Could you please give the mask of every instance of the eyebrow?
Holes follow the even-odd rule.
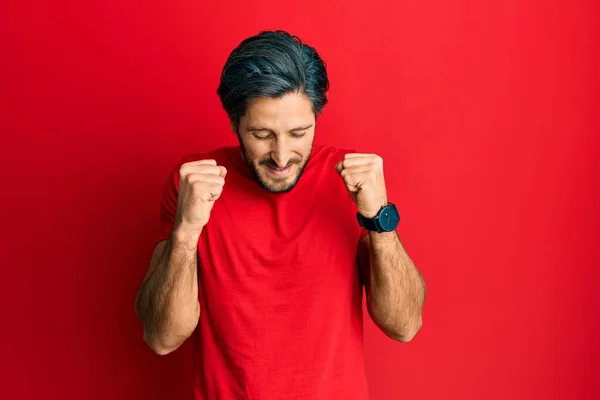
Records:
[[[258,132],[265,131],[273,133],[275,132],[271,129],[268,128],[257,126],[258,127],[250,126],[245,129],[250,132]],[[314,124],[310,124],[310,125],[298,127],[291,129],[289,132],[301,131],[306,130],[312,127],[313,125]]]

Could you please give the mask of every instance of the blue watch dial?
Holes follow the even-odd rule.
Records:
[[[397,226],[399,222],[399,214],[395,206],[389,205],[382,209],[379,215],[378,221],[381,227],[385,231],[393,231]]]

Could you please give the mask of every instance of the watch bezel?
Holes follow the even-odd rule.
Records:
[[[378,227],[383,232],[390,232],[396,229],[399,223],[400,219],[399,214],[395,205],[391,203],[386,204],[388,205],[382,207],[375,218],[376,218],[377,222],[376,223]],[[387,210],[395,215],[395,221],[389,226],[383,226],[381,217]]]
[[[379,233],[386,232],[390,232],[394,231],[397,227],[400,221],[400,216],[396,206],[392,203],[388,203],[380,208],[376,216],[372,218],[365,217],[358,212],[357,213],[357,218],[359,222],[360,226],[367,230]],[[381,220],[380,219],[382,215],[387,209],[391,209],[393,213],[395,213],[397,220],[391,229],[389,226],[385,227],[381,224]]]

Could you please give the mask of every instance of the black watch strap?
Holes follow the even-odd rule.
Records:
[[[379,231],[378,227],[373,218],[367,218],[363,216],[358,212],[357,213],[357,219],[359,223],[359,225],[369,231],[371,231],[378,232]]]

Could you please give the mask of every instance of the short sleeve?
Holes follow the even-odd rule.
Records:
[[[160,208],[160,212],[159,227],[155,243],[160,241],[169,239],[175,220],[177,207],[179,182],[179,163],[177,167],[172,169],[165,185],[164,185]]]
[[[360,228],[359,239],[360,240],[364,239],[365,237],[369,235],[369,233],[366,229]]]

